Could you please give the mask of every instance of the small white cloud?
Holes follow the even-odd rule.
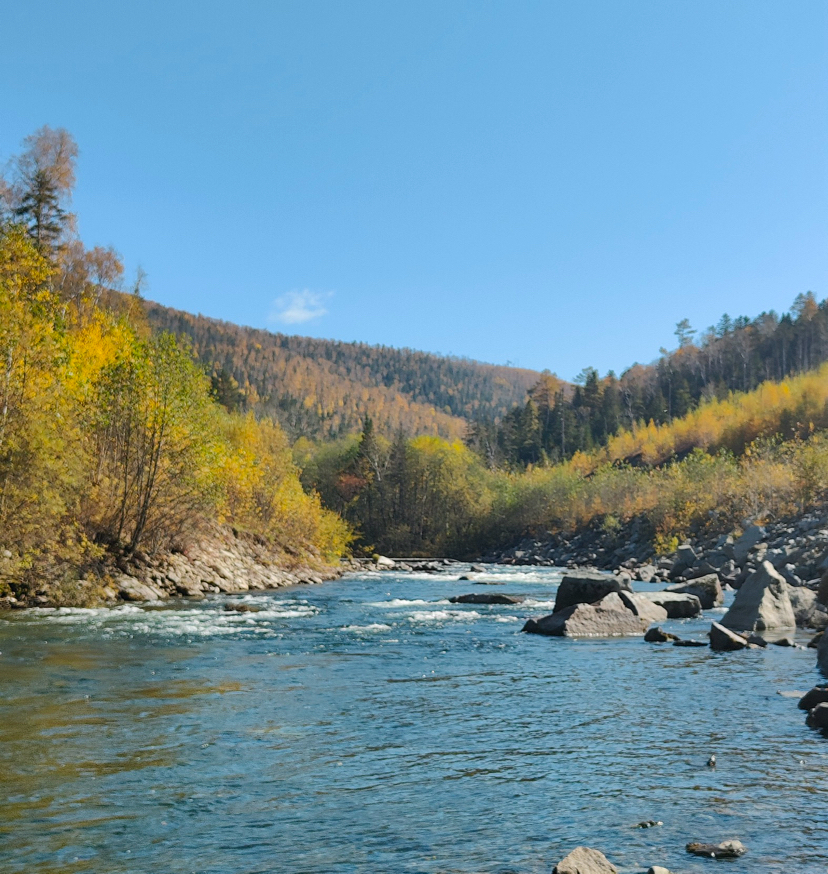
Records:
[[[289,325],[303,323],[324,316],[328,311],[326,305],[327,301],[332,297],[333,292],[318,292],[307,289],[290,291],[278,297],[274,301],[268,318],[269,322]]]

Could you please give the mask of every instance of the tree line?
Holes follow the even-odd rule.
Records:
[[[197,357],[211,373],[217,398],[229,408],[249,410],[277,419],[292,439],[334,440],[360,431],[365,414],[370,415],[378,432],[390,438],[401,428],[409,434],[429,434],[450,439],[462,437],[468,420],[477,417],[499,418],[522,399],[538,376],[537,372],[408,350],[271,333],[177,311],[146,301],[147,316],[153,328],[169,331],[189,341]]]
[[[732,391],[748,392],[766,381],[777,381],[813,369],[828,359],[828,300],[818,301],[812,291],[797,295],[789,313],[765,312],[754,318],[722,316],[718,324],[697,335],[686,319],[677,324],[678,348],[669,352],[663,348],[655,364],[631,366],[618,377],[611,371],[602,378],[594,368],[585,368],[572,386],[545,371],[530,389],[524,402],[514,405],[501,419],[481,417],[470,423],[464,440],[491,467],[523,468],[557,462],[606,445],[612,437],[624,431],[634,432],[652,423],[658,427],[683,417],[707,400],[726,398]]]

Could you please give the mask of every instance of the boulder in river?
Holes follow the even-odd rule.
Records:
[[[696,578],[686,584],[676,584],[668,587],[666,591],[671,592],[694,595],[699,598],[702,609],[711,609],[724,603],[724,596],[719,578],[716,573],[711,573]]]
[[[700,600],[696,595],[666,591],[641,593],[641,595],[666,610],[668,618],[672,619],[693,618],[699,616],[702,611]]]
[[[640,617],[648,623],[657,623],[663,621],[668,618],[668,612],[661,606],[639,593],[621,591],[613,596],[620,599],[624,607]]]
[[[698,648],[707,647],[708,643],[699,640],[689,639],[678,639],[673,641],[673,646],[679,647]]]
[[[603,637],[643,635],[646,624],[642,619],[628,610],[617,610],[593,604],[576,604],[537,620],[529,619],[523,627],[523,632],[552,636],[575,637]]]
[[[687,852],[699,856],[703,856],[715,858],[739,858],[747,852],[747,848],[739,840],[729,840],[716,844],[712,844],[695,842],[687,843],[686,848]]]
[[[713,650],[720,651],[734,651],[747,648],[748,642],[746,638],[724,627],[718,623],[713,622],[711,627],[710,636],[710,646]]]
[[[522,596],[515,596],[499,593],[472,593],[448,598],[451,603],[460,604],[472,604],[495,605],[503,604],[508,605],[513,605],[522,603],[524,599]]]
[[[824,633],[821,638],[817,647],[817,664],[823,675],[828,676],[828,634]]]
[[[557,592],[554,611],[557,612],[577,604],[592,604],[600,600],[610,593],[629,589],[629,584],[613,575],[597,572],[584,571],[575,573],[567,573],[562,579]]]
[[[800,700],[798,704],[799,709],[806,710],[810,710],[818,704],[823,703],[828,703],[828,684],[822,684],[816,686],[807,692]]]
[[[576,848],[553,868],[553,874],[618,874],[617,868],[599,851],[591,848],[581,846]]]
[[[645,642],[660,643],[680,640],[676,635],[663,631],[659,626],[654,626],[649,628],[645,634],[644,638]]]
[[[821,729],[828,729],[828,703],[823,702],[816,705],[810,710],[806,718],[806,723],[809,727]]]
[[[795,627],[795,618],[788,592],[788,586],[784,579],[774,568],[770,562],[764,561],[745,581],[736,594],[733,604],[721,621],[721,625],[736,631],[763,631],[768,629],[789,628]]]
[[[652,866],[648,869],[647,874],[670,874],[669,869],[655,865],[657,866]]]

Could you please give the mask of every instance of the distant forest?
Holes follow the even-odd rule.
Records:
[[[276,334],[174,310],[151,302],[145,302],[147,317],[153,329],[170,332],[191,342],[194,354],[210,373],[216,398],[230,410],[248,410],[277,419],[292,439],[303,437],[315,440],[332,440],[360,431],[366,414],[372,418],[378,433],[391,437],[400,430],[409,435],[425,434],[452,439],[464,437],[468,421],[477,419],[498,420],[514,405],[521,403],[539,376],[538,372],[409,350]]]
[[[755,318],[723,316],[719,322],[697,336],[686,319],[677,324],[678,348],[670,353],[665,349],[655,364],[633,365],[618,378],[611,372],[602,378],[593,367],[582,371],[574,388],[549,374],[543,373],[522,402],[514,406],[502,419],[480,417],[469,426],[466,442],[491,468],[518,467],[556,462],[602,446],[623,429],[632,431],[651,422],[661,425],[682,417],[707,400],[726,398],[731,391],[750,391],[769,379],[776,381],[817,367],[828,359],[828,301],[818,302],[811,291],[797,296],[789,313],[764,312]]]

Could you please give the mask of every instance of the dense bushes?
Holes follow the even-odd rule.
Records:
[[[693,530],[706,526],[725,529],[747,518],[768,517],[801,510],[828,497],[828,438],[821,429],[828,427],[828,366],[781,383],[766,383],[754,391],[707,402],[687,416],[668,425],[651,425],[618,435],[605,448],[575,455],[562,464],[529,466],[519,471],[490,469],[479,456],[462,446],[433,438],[397,439],[393,444],[374,437],[368,427],[360,440],[314,450],[306,443],[301,448],[304,478],[355,525],[365,547],[393,553],[473,555],[526,535],[560,530],[573,531],[599,520],[611,527],[639,516],[650,530],[655,549],[666,551]]]
[[[52,567],[78,570],[110,548],[154,550],[180,544],[198,532],[201,522],[221,520],[257,533],[298,556],[319,556],[333,561],[343,552],[349,537],[347,525],[301,487],[286,439],[276,424],[229,413],[211,399],[209,379],[169,334],[152,335],[135,317],[102,308],[92,282],[71,298],[61,293],[57,275],[72,253],[53,256],[38,247],[24,227],[9,222],[0,228],[0,551],[0,572],[8,582]]]

